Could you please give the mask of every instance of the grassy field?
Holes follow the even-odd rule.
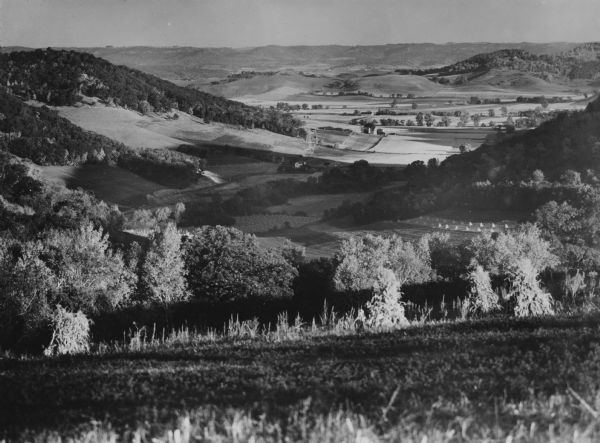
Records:
[[[299,245],[305,247],[307,258],[331,257],[339,250],[341,242],[350,237],[370,233],[387,236],[396,234],[407,240],[416,241],[426,234],[434,232],[447,233],[451,242],[456,243],[468,242],[475,236],[483,233],[498,232],[514,229],[516,222],[524,219],[529,214],[514,213],[499,211],[440,211],[406,220],[390,220],[355,226],[350,220],[316,221],[310,223],[294,225],[290,228],[280,229],[275,232],[267,232],[267,230],[253,231],[261,236],[262,242],[268,246],[277,246],[282,244],[286,238]],[[294,209],[306,211],[308,215],[317,215],[318,211],[338,199],[338,207],[344,199],[359,201],[365,197],[360,193],[356,194],[302,197],[290,200],[289,204],[268,208],[272,210],[285,211],[292,214]],[[243,230],[244,226],[238,226]]]
[[[299,212],[303,212],[310,216],[318,217],[322,217],[325,210],[336,208],[341,205],[343,201],[348,201],[352,203],[361,202],[367,200],[372,193],[366,192],[359,192],[360,193],[324,194],[310,195],[292,198],[290,198],[286,204],[278,205],[267,208],[269,212],[292,214]]]
[[[150,203],[146,197],[167,188],[121,168],[104,165],[84,165],[79,167],[69,166],[47,166],[39,167],[43,175],[52,181],[71,188],[81,188],[91,191],[96,197],[107,202],[121,205],[125,207],[136,207]]]
[[[245,232],[257,234],[282,229],[295,229],[308,224],[316,222],[318,219],[317,217],[276,214],[257,214],[259,215],[237,216],[235,218],[235,227]]]
[[[472,321],[415,326],[392,333],[347,335],[302,335],[296,338],[184,340],[178,345],[57,358],[0,358],[0,437],[20,435],[27,429],[37,437],[44,428],[64,437],[83,433],[90,429],[116,432],[132,440],[131,430],[142,429],[145,442],[154,436],[165,436],[165,430],[188,429],[202,441],[268,441],[340,441],[343,429],[347,435],[342,441],[372,442],[381,441],[596,441],[600,436],[600,425],[596,418],[600,397],[597,385],[600,374],[600,332],[597,318],[566,318],[558,319]],[[364,439],[356,438],[360,429]]]

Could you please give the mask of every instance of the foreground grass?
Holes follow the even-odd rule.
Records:
[[[190,439],[236,441],[375,441],[422,440],[425,435],[431,441],[491,440],[546,441],[597,441],[600,437],[598,383],[600,379],[600,330],[597,318],[570,318],[527,321],[506,320],[454,323],[416,327],[392,333],[313,337],[288,341],[251,339],[194,341],[179,346],[146,348],[142,350],[56,358],[2,359],[0,365],[0,426],[7,438],[48,439],[59,436],[76,436],[83,440],[107,441],[120,434],[125,440],[157,438],[174,441]]]

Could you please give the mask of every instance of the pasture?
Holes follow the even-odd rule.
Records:
[[[139,435],[145,441],[176,441],[166,433],[179,428],[178,437],[184,441],[426,441],[597,441],[600,430],[594,415],[598,397],[597,382],[600,371],[600,336],[596,318],[560,317],[553,319],[512,320],[500,319],[416,325],[391,333],[338,335],[334,334],[285,334],[273,339],[234,337],[197,338],[184,334],[167,345],[144,346],[138,342],[81,355],[57,358],[4,356],[0,360],[0,437],[40,440],[59,433],[65,439],[69,436],[88,441],[108,441],[112,432],[128,441]]]
[[[308,224],[316,222],[319,218],[315,217],[295,215],[273,214],[257,214],[259,215],[235,216],[235,227],[245,232],[256,234],[268,232],[283,229],[295,229]]]
[[[142,206],[150,203],[153,194],[168,188],[148,180],[140,176],[121,168],[104,165],[95,165],[91,164],[77,167],[73,166],[39,166],[42,175],[52,181],[72,189],[82,188],[91,192],[98,198],[112,204],[117,204],[125,208]]]
[[[267,207],[268,212],[277,213],[294,214],[300,212],[315,217],[322,217],[325,211],[329,209],[335,209],[345,201],[352,203],[361,202],[367,200],[371,194],[367,192],[361,192],[357,193],[329,194],[319,194],[290,198],[285,204]]]
[[[477,235],[509,231],[515,228],[518,221],[526,219],[528,214],[514,213],[502,211],[463,211],[440,211],[406,220],[390,220],[360,225],[356,225],[347,220],[317,221],[275,231],[255,231],[265,246],[281,246],[286,239],[305,248],[307,258],[332,257],[339,249],[342,241],[352,236],[364,235],[370,233],[387,236],[395,234],[406,240],[416,241],[426,234],[435,232],[448,234],[452,243],[462,243],[467,242]],[[325,196],[291,198],[289,204],[268,208],[272,210],[283,210],[287,208],[288,213],[297,208],[308,209],[307,214],[314,215],[326,205],[331,204]],[[348,194],[350,201],[361,201],[365,194]],[[315,213],[308,212],[312,207]],[[331,194],[332,200],[336,196]],[[243,230],[245,228],[235,225]]]

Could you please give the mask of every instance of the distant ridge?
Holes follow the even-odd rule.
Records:
[[[131,47],[68,48],[74,50],[92,53],[113,63],[130,67],[182,84],[203,78],[211,77],[220,78],[244,69],[263,70],[278,70],[285,67],[297,70],[320,71],[326,72],[330,68],[342,68],[359,65],[422,68],[446,66],[482,53],[488,53],[504,49],[520,49],[536,55],[562,53],[578,47],[583,43],[525,43],[404,43],[380,45],[358,46],[329,45],[319,46],[268,46],[244,48],[150,47],[139,46]],[[12,48],[0,48],[0,52],[12,51]]]
[[[438,77],[464,76],[456,80],[463,82],[480,76],[493,70],[516,71],[534,76],[551,82],[556,79],[571,80],[577,79],[596,80],[600,78],[600,43],[588,43],[557,54],[534,54],[522,49],[504,49],[492,52],[478,54],[472,57],[444,67],[425,70],[397,70],[402,73],[412,73],[424,75],[434,75]]]

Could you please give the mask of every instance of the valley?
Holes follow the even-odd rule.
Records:
[[[473,149],[484,143],[492,145],[502,138],[507,120],[518,121],[533,115],[540,121],[558,113],[582,110],[594,97],[592,89],[585,93],[575,85],[552,84],[540,80],[536,89],[525,83],[517,87],[499,84],[492,88],[489,82],[479,79],[466,85],[449,87],[415,75],[357,73],[336,78],[354,83],[365,95],[336,91],[324,92],[323,88],[337,77],[309,77],[298,74],[258,75],[208,86],[197,83],[192,86],[265,109],[274,108],[286,110],[301,122],[305,131],[314,131],[313,145],[302,138],[286,136],[263,130],[210,122],[180,110],[144,113],[108,105],[93,97],[87,97],[78,105],[53,107],[59,114],[80,127],[101,134],[135,149],[188,149],[187,153],[197,151],[207,156],[206,171],[196,184],[183,189],[165,188],[128,172],[125,178],[119,169],[109,168],[101,174],[47,166],[44,170],[48,177],[59,180],[71,187],[81,187],[131,213],[136,210],[172,206],[180,202],[203,213],[211,210],[214,198],[227,199],[244,190],[252,189],[272,181],[289,179],[301,181],[320,176],[323,169],[364,160],[371,165],[387,168],[403,167],[414,162],[442,161],[449,156]],[[343,239],[361,232],[380,231],[378,227],[367,225],[355,229],[349,221],[324,219],[325,214],[344,204],[368,201],[378,189],[356,193],[315,194],[311,191],[298,197],[292,196],[283,204],[263,206],[257,214],[235,215],[229,220],[242,231],[258,235],[264,244],[281,245],[287,238],[305,249],[308,257],[332,256]],[[428,232],[446,232],[458,240],[470,237],[461,224],[480,221],[478,216],[465,213],[459,219],[443,220],[439,223],[390,222],[383,231],[413,238]],[[306,161],[316,164],[312,172],[278,170],[280,163]],[[374,122],[371,134],[365,134],[365,123]],[[225,155],[210,156],[211,149],[222,150]],[[543,96],[550,100],[542,107],[538,99]],[[402,188],[403,180],[387,186]],[[431,115],[431,123],[423,123],[424,115]],[[505,80],[514,74],[502,73]],[[186,225],[194,226],[193,216]],[[530,130],[524,126],[516,132]],[[106,192],[108,178],[110,192]]]
[[[592,43],[425,43],[364,46],[271,46],[251,48],[121,47],[58,49],[0,48],[0,392],[0,441],[166,442],[311,442],[598,441],[600,269],[600,45]]]

